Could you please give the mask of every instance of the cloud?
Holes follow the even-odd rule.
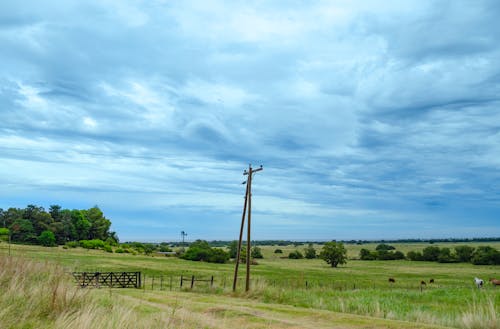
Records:
[[[495,2],[483,1],[466,4],[450,2],[408,1],[314,2],[282,4],[215,1],[123,3],[119,1],[69,2],[27,6],[11,3],[0,3],[0,42],[6,46],[0,56],[0,131],[1,183],[12,189],[3,195],[1,207],[41,202],[67,203],[76,208],[100,204],[119,229],[133,240],[132,222],[144,220],[146,226],[167,230],[192,229],[209,220],[225,226],[207,231],[207,238],[228,238],[234,219],[238,227],[242,201],[241,172],[250,162],[266,169],[257,176],[254,187],[257,235],[272,238],[332,238],[429,236],[463,234],[466,220],[479,217],[484,227],[477,232],[487,232],[496,217],[500,135],[499,91],[500,85],[499,37]],[[145,229],[138,232],[142,238],[153,234]]]

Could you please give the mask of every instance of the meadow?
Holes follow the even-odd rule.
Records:
[[[346,265],[334,269],[320,259],[304,259],[294,260],[281,258],[294,250],[303,250],[304,246],[262,246],[264,258],[252,267],[251,291],[244,293],[245,268],[241,265],[237,292],[232,292],[234,263],[218,264],[186,261],[174,257],[119,254],[93,250],[53,248],[12,244],[9,258],[7,244],[1,243],[0,248],[4,273],[9,266],[25,268],[32,267],[39,269],[22,271],[13,269],[9,279],[0,275],[0,287],[5,291],[0,300],[1,318],[10,324],[5,328],[51,328],[84,327],[90,320],[95,328],[228,328],[439,328],[500,328],[500,292],[488,284],[481,290],[473,285],[473,277],[487,278],[500,276],[500,266],[480,266],[460,263],[448,264],[402,261],[362,261],[350,259]],[[77,289],[70,275],[72,271],[140,271],[146,276],[142,289]],[[213,287],[205,282],[196,282],[192,290],[188,285],[180,288],[180,276],[215,279]],[[356,258],[361,248],[374,249],[375,245],[347,245],[349,258]],[[425,248],[428,244],[391,244],[403,252]],[[22,311],[25,305],[31,305],[22,322],[17,312],[10,316],[13,305],[9,300],[18,300],[17,309]],[[37,300],[26,303],[27,296],[39,296]],[[45,288],[46,292],[26,293],[28,289],[39,290]],[[16,275],[27,275],[31,280],[16,278]],[[498,248],[500,243],[483,243]],[[275,254],[274,249],[283,249],[283,254]],[[387,281],[390,276],[397,281],[392,284]],[[442,243],[436,245],[440,247],[454,245]],[[59,291],[64,291],[65,298],[59,296]],[[21,289],[22,283],[30,286]],[[429,284],[431,277],[436,282]],[[39,303],[46,305],[34,307]]]

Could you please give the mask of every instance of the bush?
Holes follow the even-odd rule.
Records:
[[[303,259],[304,257],[300,251],[296,250],[296,251],[289,253],[288,258],[291,259]]]
[[[407,258],[412,261],[423,261],[423,257],[421,252],[409,251],[407,254]]]
[[[263,257],[261,250],[262,249],[256,246],[252,248],[251,253],[251,257],[255,259],[262,259]]]
[[[440,252],[440,247],[430,246],[425,248],[424,248],[422,252],[422,259],[425,261],[438,261],[439,256]]]
[[[65,246],[69,248],[75,248],[79,247],[79,243],[76,241],[70,241],[66,243]]]
[[[124,253],[125,252],[124,249],[120,248],[117,248],[115,251],[115,253]]]
[[[473,255],[472,259],[472,263],[475,265],[500,265],[500,252],[494,248],[490,246],[481,246],[476,249],[476,250]]]
[[[104,250],[105,251],[111,253],[113,253],[113,249],[112,248],[109,244],[105,244],[103,248]]]
[[[274,253],[277,254],[281,254],[284,252],[280,249],[275,249]]]
[[[42,232],[38,238],[38,241],[42,246],[51,247],[56,245],[56,240],[55,236],[53,232],[48,230],[46,230]]]
[[[96,239],[92,239],[94,240],[80,240],[79,242],[81,247],[85,248],[86,249],[100,249],[104,248],[104,243],[102,240]]]
[[[377,252],[373,252],[367,249],[364,248],[360,250],[360,260],[375,260],[378,258],[378,254]]]
[[[193,242],[185,253],[180,256],[183,259],[195,261],[203,261],[219,263],[223,263],[229,260],[229,254],[223,250],[218,248],[211,248],[207,241],[202,240],[198,240]]]
[[[305,254],[305,258],[308,259],[313,259],[317,258],[316,251],[314,248],[312,243],[310,243],[307,248],[304,249]]]

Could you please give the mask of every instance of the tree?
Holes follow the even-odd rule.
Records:
[[[438,257],[438,262],[443,263],[449,263],[456,262],[457,260],[455,255],[451,253],[451,251],[450,249],[445,247],[446,248],[441,248]]]
[[[421,261],[423,260],[423,256],[421,252],[411,251],[410,250],[407,254],[407,258],[412,261]]]
[[[378,255],[377,256],[377,252],[373,252],[367,249],[363,248],[360,251],[360,259],[363,260],[376,260]]]
[[[56,245],[56,240],[55,236],[53,232],[48,230],[46,230],[42,232],[38,238],[38,242],[42,245],[47,247],[51,247]]]
[[[395,247],[387,244],[381,243],[383,244],[378,244],[376,248],[374,248],[378,251],[380,251],[385,250],[383,251],[395,250]]]
[[[262,259],[263,257],[262,252],[260,247],[254,246],[251,251],[251,258],[256,259]]]
[[[229,247],[229,252],[230,258],[235,258],[237,257],[238,241],[234,240],[230,243]]]
[[[37,240],[32,223],[26,219],[19,219],[14,221],[10,227],[12,241],[18,242],[36,243]]]
[[[0,241],[9,241],[10,231],[8,228],[0,228]]]
[[[475,248],[470,246],[464,245],[460,246],[455,247],[455,251],[457,259],[460,262],[470,262],[473,256]]]
[[[304,257],[300,251],[296,250],[294,252],[290,252],[288,258],[291,259],[303,259]]]
[[[307,259],[315,259],[317,257],[316,252],[316,250],[314,248],[312,243],[309,243],[307,248],[304,249],[305,257]]]
[[[480,246],[475,251],[471,261],[475,265],[500,265],[500,252],[494,248],[490,246]]]
[[[437,261],[440,253],[440,248],[438,247],[433,246],[429,246],[425,248],[424,248],[422,252],[423,260],[426,261]]]
[[[337,267],[340,264],[345,264],[347,260],[347,251],[344,246],[341,242],[332,241],[325,243],[319,256],[322,259],[333,267]]]

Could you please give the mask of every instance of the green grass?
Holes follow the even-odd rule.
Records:
[[[284,259],[273,253],[274,249],[281,248],[287,256],[287,250],[294,251],[296,247],[262,247],[265,259],[258,261],[259,265],[252,266],[252,290],[248,293],[244,293],[245,266],[240,266],[240,280],[237,293],[231,292],[234,264],[215,264],[186,261],[175,258],[106,253],[101,251],[77,249],[47,248],[32,246],[13,245],[11,252],[14,257],[24,257],[62,265],[66,271],[142,271],[146,276],[145,290],[112,290],[114,294],[127,296],[137,301],[143,296],[150,301],[136,310],[143,317],[165,306],[161,296],[173,296],[184,299],[189,298],[196,299],[198,303],[213,301],[219,299],[229,306],[209,311],[211,318],[223,319],[251,317],[251,313],[239,314],[240,310],[234,308],[234,303],[241,303],[241,298],[251,303],[258,303],[250,307],[272,308],[291,307],[312,314],[319,311],[366,316],[389,320],[407,321],[421,325],[425,323],[460,328],[500,328],[500,295],[498,289],[488,285],[479,291],[473,284],[473,278],[477,276],[486,279],[499,276],[500,266],[476,266],[469,264],[444,264],[425,262],[395,261],[364,261],[350,260],[344,267],[332,268],[322,260],[294,260]],[[210,288],[206,283],[196,283],[193,291],[186,289],[179,291],[179,280],[181,275],[207,278],[213,275],[215,280],[214,288]],[[420,280],[428,282],[431,277],[436,283],[421,287]],[[0,244],[0,253],[6,255],[7,244]],[[389,284],[388,277],[396,278],[396,284]],[[352,249],[360,246],[348,245],[350,254]],[[199,313],[208,312],[203,305]],[[164,277],[160,288],[160,276]],[[267,317],[265,323],[273,323]],[[192,309],[184,304],[183,309]],[[433,244],[441,247],[445,244]],[[397,249],[403,247],[395,244]]]

